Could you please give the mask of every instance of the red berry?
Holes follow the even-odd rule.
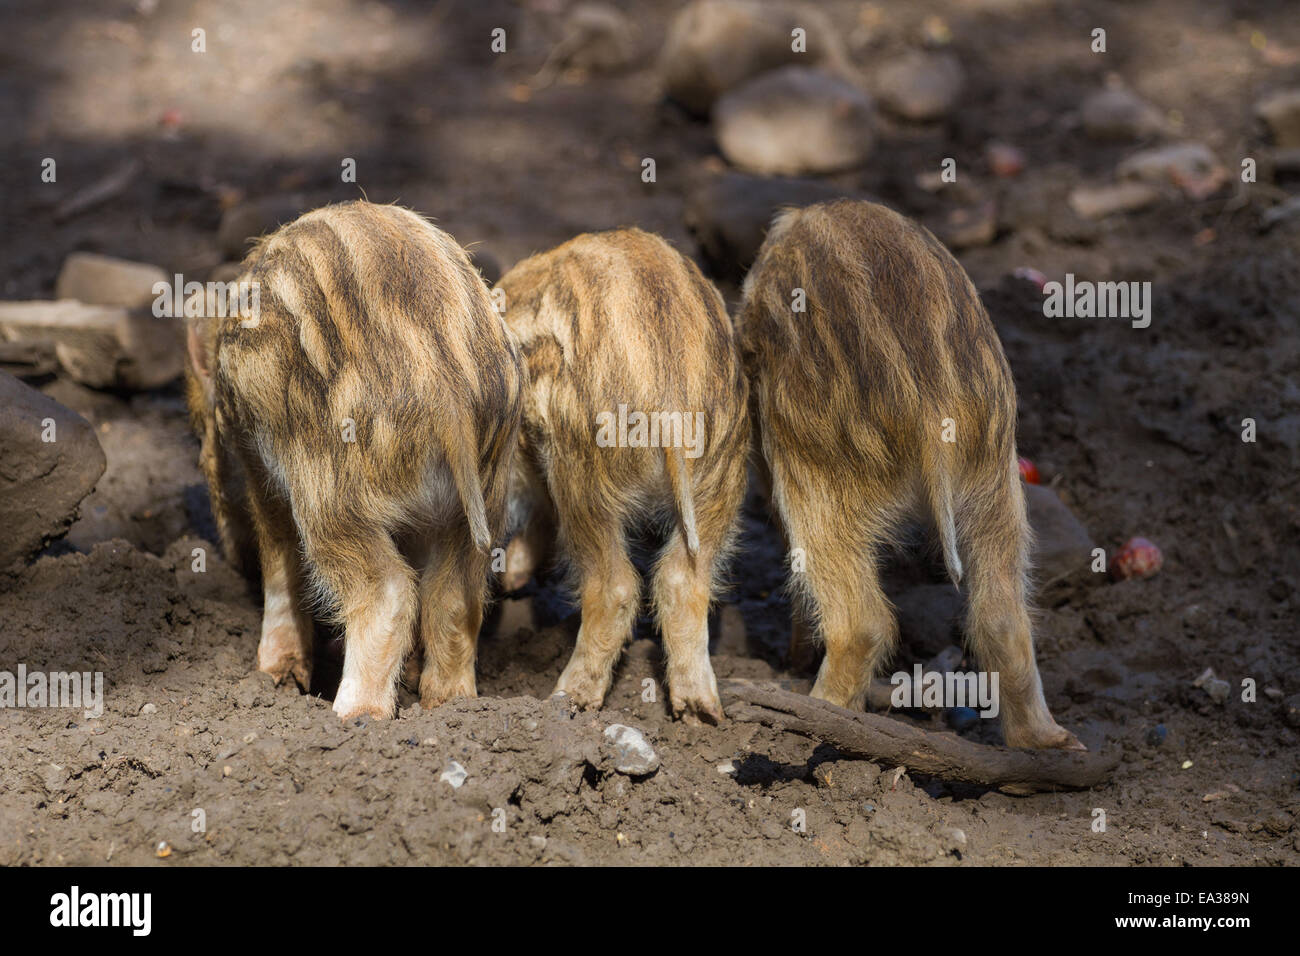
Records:
[[[1141,537],[1135,537],[1130,539],[1112,559],[1109,568],[1111,576],[1116,580],[1137,579],[1145,579],[1154,575],[1162,568],[1163,558],[1161,551],[1153,542]]]
[[[1040,484],[1040,477],[1039,472],[1035,464],[1027,458],[1021,457],[1018,460],[1020,476],[1026,483],[1033,484]]]

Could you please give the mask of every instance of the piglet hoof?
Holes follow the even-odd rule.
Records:
[[[396,699],[385,700],[363,694],[355,687],[349,685],[345,679],[339,686],[332,708],[341,720],[346,721],[359,717],[368,717],[380,720],[392,719],[396,710]]]
[[[552,697],[564,695],[572,706],[585,710],[599,709],[602,705],[605,697],[605,690],[598,682],[590,678],[572,674],[566,670],[561,676],[552,693]]]
[[[1054,749],[1084,751],[1088,749],[1074,734],[1056,724],[1049,727],[1022,733],[1009,732],[1004,727],[1004,737],[1008,747],[1036,749]]]
[[[715,687],[711,686],[701,687],[697,690],[682,690],[679,682],[675,687],[670,677],[670,694],[673,717],[690,726],[719,725],[724,719],[723,709]]]
[[[457,699],[474,699],[478,697],[474,680],[437,681],[422,678],[420,685],[420,701],[423,709],[431,710]]]
[[[259,653],[258,670],[268,674],[273,678],[275,685],[279,686],[289,680],[293,681],[302,692],[307,693],[310,688],[311,668],[312,664],[310,660],[295,654],[282,654],[268,661]]]

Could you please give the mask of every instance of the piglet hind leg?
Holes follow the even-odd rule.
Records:
[[[798,616],[812,620],[826,649],[810,696],[857,711],[863,709],[871,678],[897,646],[898,628],[894,612],[881,585],[875,556],[882,528],[888,527],[888,512],[862,507],[850,514],[823,504],[830,497],[816,480],[803,480],[804,495],[782,494],[783,517],[793,546],[802,549],[802,569],[792,568],[791,584],[802,600]],[[825,514],[842,515],[832,526],[825,525]]]
[[[714,550],[702,545],[699,553],[692,557],[680,532],[674,530],[660,558],[654,574],[653,597],[664,644],[667,662],[667,682],[673,716],[693,724],[707,723],[719,724],[724,716],[708,651],[708,613],[711,601]]]
[[[556,686],[555,693],[564,693],[582,708],[598,708],[603,703],[612,681],[613,669],[632,631],[640,601],[640,579],[627,554],[622,529],[616,527],[604,540],[574,541],[572,549],[580,580],[581,623],[575,649]]]
[[[417,592],[414,573],[399,553],[389,533],[381,528],[368,531],[355,525],[343,533],[336,526],[334,535],[304,534],[305,553],[336,602],[345,629],[343,673],[332,709],[342,720],[363,715],[383,719],[395,716],[397,679],[413,636],[417,607]]]
[[[1005,742],[1009,747],[1087,749],[1072,733],[1058,725],[1047,707],[1035,658],[1025,592],[1028,537],[1022,494],[1018,485],[1008,481],[987,486],[968,505],[965,537],[969,594],[967,623],[968,641],[983,669],[998,674],[998,704]]]
[[[461,538],[442,542],[434,548],[420,578],[420,627],[424,656],[424,665],[419,684],[421,703],[427,709],[457,698],[477,697],[475,671],[477,639],[483,616],[489,557],[475,550],[466,530]]]
[[[249,483],[247,498],[260,560],[264,600],[261,634],[257,655],[257,669],[270,675],[278,686],[291,679],[304,693],[310,690],[313,655],[314,624],[304,599],[304,574],[298,537],[287,502],[268,491],[264,478],[258,473],[257,479]]]

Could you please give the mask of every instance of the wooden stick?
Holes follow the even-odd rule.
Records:
[[[777,729],[793,732],[825,742],[846,755],[883,762],[947,780],[986,786],[1017,794],[1064,789],[1085,789],[1103,782],[1120,761],[1118,748],[1107,754],[1074,751],[1014,749],[977,744],[953,734],[926,731],[881,715],[855,712],[768,684],[735,679],[720,681],[728,716],[736,720],[758,722]]]

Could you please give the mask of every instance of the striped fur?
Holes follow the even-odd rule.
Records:
[[[608,691],[613,667],[631,631],[640,602],[640,580],[627,554],[626,536],[641,520],[662,520],[671,530],[655,570],[652,596],[666,647],[668,685],[674,713],[687,719],[717,721],[723,715],[708,655],[707,616],[716,576],[731,545],[745,485],[748,440],[747,393],[731,323],[720,295],[695,266],[659,237],[632,228],[582,236],[518,264],[500,281],[508,322],[529,367],[529,382],[513,497],[523,526],[507,548],[505,583],[508,590],[522,585],[545,558],[556,528],[582,604],[582,624],[574,654],[556,686],[584,707],[599,707]],[[600,447],[598,415],[616,413],[622,404],[632,411],[702,415],[704,438],[698,457],[660,437],[660,447]]]
[[[315,210],[263,240],[248,256],[241,279],[259,283],[261,312],[254,324],[232,315],[191,325],[190,403],[215,512],[228,553],[249,536],[256,543],[266,598],[259,667],[281,680],[291,676],[305,688],[310,680],[311,626],[306,610],[313,596],[346,625],[345,672],[333,707],[341,715],[393,715],[397,673],[419,618],[426,661],[419,688],[425,705],[475,693],[475,646],[486,588],[490,546],[504,531],[506,494],[522,404],[523,365],[468,256],[452,238],[409,210],[357,201]]]
[[[752,391],[753,415],[777,515],[804,571],[791,574],[800,605],[795,635],[811,627],[827,650],[812,694],[842,706],[862,708],[869,680],[896,646],[897,622],[878,581],[878,552],[909,515],[919,511],[934,520],[951,579],[968,585],[970,643],[986,669],[999,672],[1003,731],[1011,746],[1075,747],[1079,742],[1052,719],[1044,700],[1032,646],[1025,590],[1031,539],[1016,465],[1014,384],[1001,345],[974,288],[959,264],[928,231],[880,205],[843,199],[778,215],[745,284],[739,332]],[[798,289],[806,296],[806,312],[793,311]]]

